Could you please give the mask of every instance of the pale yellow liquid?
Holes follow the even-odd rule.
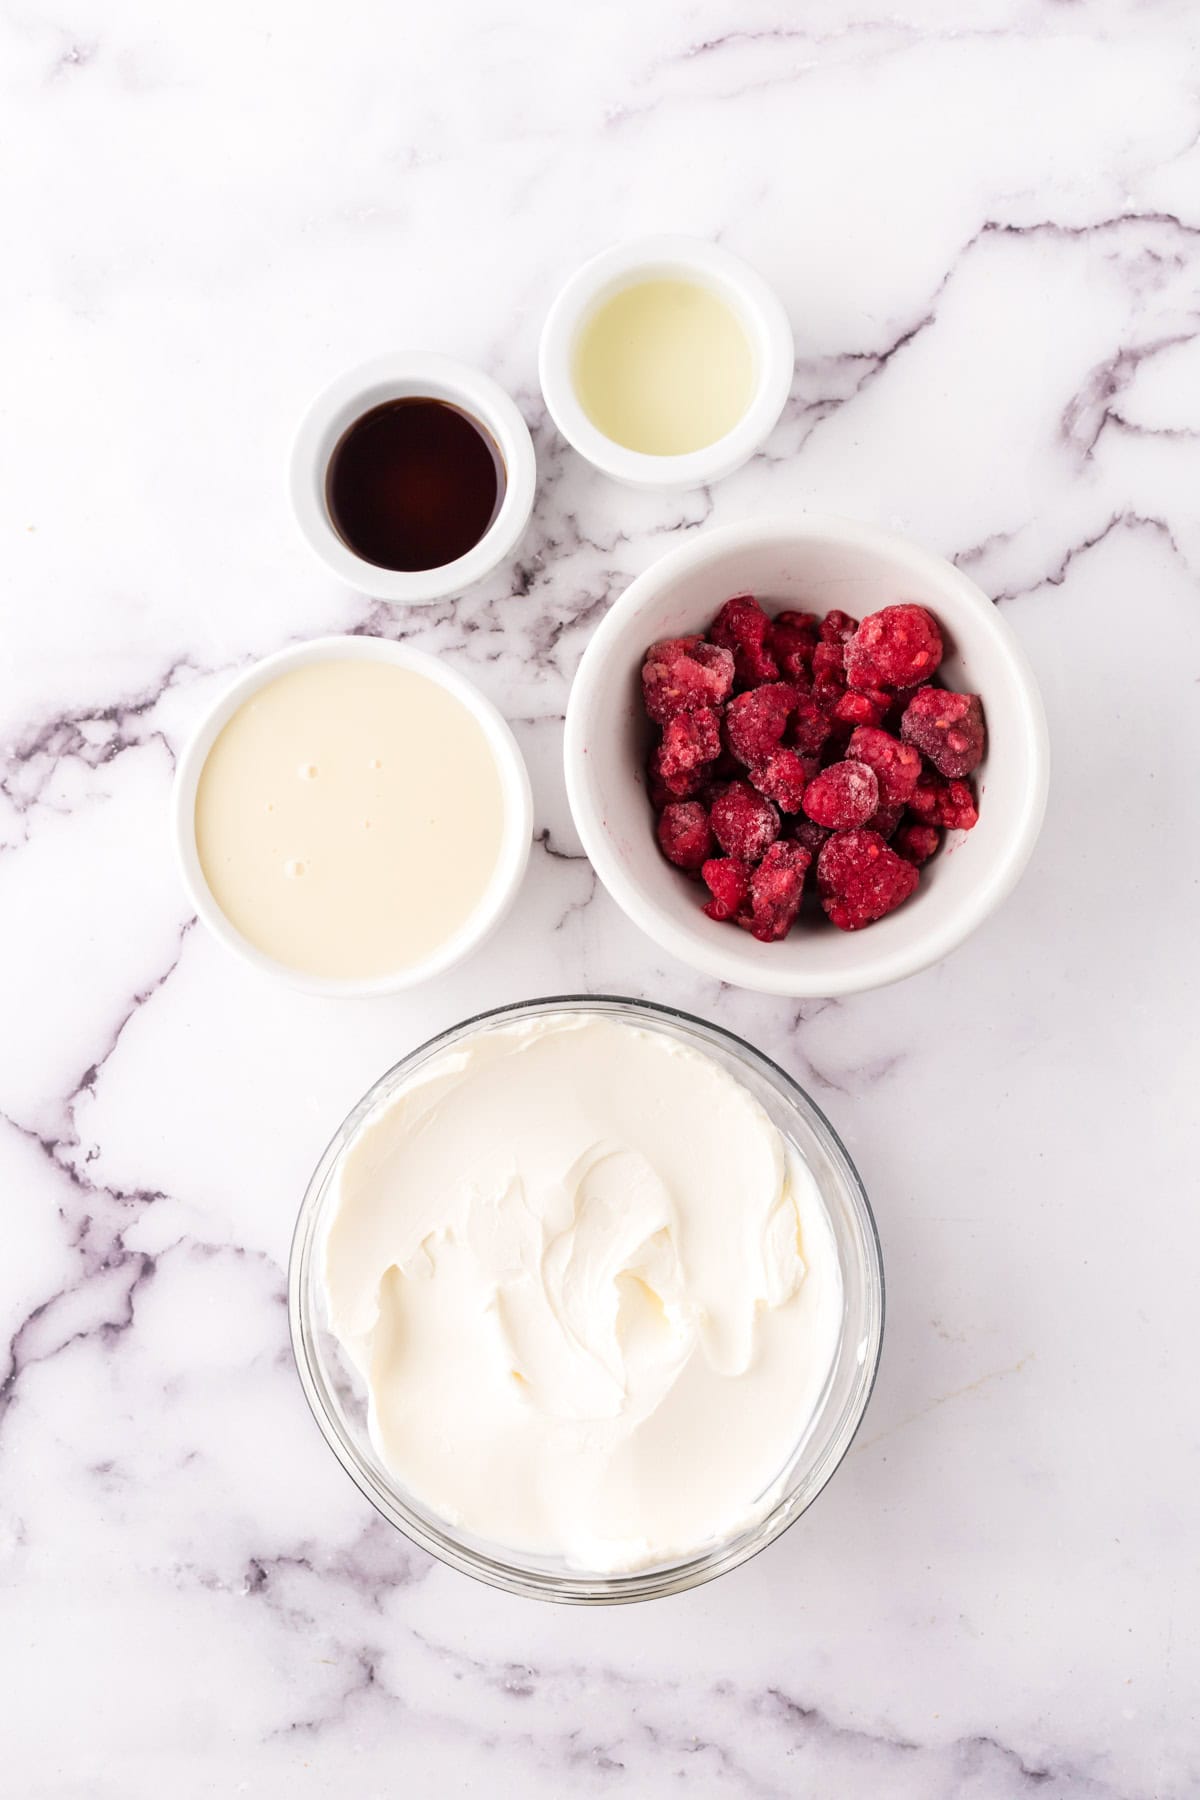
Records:
[[[725,436],[745,414],[753,393],[755,378],[753,354],[747,334],[734,312],[716,295],[698,284],[676,279],[654,279],[625,288],[603,303],[584,325],[574,357],[574,380],[579,400],[592,423],[607,437],[631,451],[655,455],[677,455],[699,450]]]
[[[471,916],[490,884],[501,849],[503,799],[498,769],[482,728],[460,701],[423,675],[383,663],[333,659],[296,669],[267,684],[242,705],[221,731],[202,769],[195,804],[196,842],[205,879],[220,909],[241,934],[267,956],[312,976],[364,979],[401,971],[438,949]]]

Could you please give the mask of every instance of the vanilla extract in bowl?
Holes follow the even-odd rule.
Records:
[[[333,527],[352,552],[380,568],[398,571],[424,571],[453,563],[475,547],[494,523],[504,499],[506,480],[504,460],[492,435],[465,410],[435,397],[409,396],[378,404],[349,426],[333,450],[326,475],[326,504]]]

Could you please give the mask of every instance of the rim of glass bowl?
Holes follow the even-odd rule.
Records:
[[[352,1480],[383,1517],[416,1544],[452,1568],[513,1594],[573,1604],[611,1604],[652,1599],[694,1588],[746,1562],[780,1536],[823,1491],[850,1448],[869,1402],[880,1362],[885,1308],[884,1272],[876,1223],[862,1182],[836,1130],[804,1089],[782,1068],[736,1033],[678,1008],[624,996],[572,994],[512,1003],[483,1011],[440,1032],[394,1064],[355,1105],[329,1141],[308,1184],[297,1219],[289,1263],[288,1303],[292,1346],[303,1391],[323,1436]],[[830,1382],[849,1351],[858,1369],[819,1455],[806,1468],[802,1456],[826,1410],[828,1384],[780,1501],[752,1528],[669,1564],[610,1575],[531,1567],[477,1544],[379,1479],[365,1462],[333,1398],[317,1348],[309,1298],[313,1258],[320,1239],[323,1208],[338,1160],[366,1116],[397,1086],[433,1056],[473,1032],[557,1012],[586,1012],[654,1023],[705,1048],[719,1047],[767,1082],[792,1109],[831,1165],[848,1218],[831,1218],[846,1280],[847,1238],[862,1261],[863,1313],[857,1346],[848,1345],[845,1326]],[[803,1131],[795,1139],[805,1152]]]

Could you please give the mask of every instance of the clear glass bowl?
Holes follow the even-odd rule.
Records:
[[[450,1566],[511,1593],[571,1603],[606,1604],[648,1599],[687,1590],[739,1565],[777,1538],[809,1506],[842,1462],[863,1416],[878,1368],[884,1318],[884,1283],[877,1231],[862,1183],[835,1131],[811,1099],[785,1072],[733,1033],[677,1010],[619,997],[566,996],[515,1004],[478,1015],[444,1032],[400,1061],[373,1086],[345,1119],[319,1161],[301,1206],[290,1259],[289,1314],[294,1353],[305,1394],[323,1434],[346,1471],[382,1515],[417,1544]],[[320,1261],[338,1163],[366,1115],[434,1056],[468,1036],[557,1013],[599,1015],[665,1034],[715,1060],[753,1093],[782,1134],[800,1150],[819,1186],[837,1243],[844,1291],[843,1323],[836,1355],[818,1410],[793,1455],[778,1504],[755,1526],[666,1565],[617,1574],[591,1575],[568,1566],[559,1558],[511,1551],[461,1533],[401,1488],[382,1463],[369,1438],[364,1386],[328,1328],[320,1276]]]

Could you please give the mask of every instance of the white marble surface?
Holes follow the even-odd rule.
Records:
[[[16,1800],[217,1796],[817,1796],[839,1800],[1171,1800],[1200,1792],[1196,1376],[1196,702],[1200,672],[1200,90],[1193,5],[1001,0],[563,6],[543,0],[154,7],[146,0],[25,0],[0,22],[4,186],[0,886],[2,959],[0,1344],[9,1345],[0,1428],[0,1790]],[[859,1441],[830,1491],[775,1549],[704,1591],[648,1607],[585,1613],[507,1599],[429,1563],[372,1516],[311,1425],[290,1364],[282,1291],[289,1236],[303,1180],[334,1122],[380,1068],[435,1029],[487,1003],[585,986],[687,1005],[746,1032],[803,1078],[846,1136],[875,1198],[891,1287],[883,1372]],[[566,687],[590,629],[615,593],[684,530],[809,501],[886,521],[955,557],[997,596],[1040,669],[1056,745],[1055,785],[1042,845],[1018,894],[951,962],[898,988],[835,1005],[794,1005],[716,989],[656,952],[599,892],[570,828],[558,760]],[[487,953],[415,997],[344,1007],[274,992],[194,929],[172,868],[164,819],[174,754],[207,697],[246,659],[308,634],[345,628],[396,634],[453,659],[513,718],[533,772],[540,839],[518,910]],[[794,398],[762,456],[712,493],[640,498],[603,482],[554,441],[535,389],[537,324],[560,277],[607,240],[662,227],[711,234],[752,258],[784,294],[798,333]],[[291,426],[314,388],[353,360],[403,344],[446,350],[484,365],[517,394],[538,442],[541,497],[519,558],[458,603],[396,612],[343,591],[308,557],[288,518],[283,471]]]

